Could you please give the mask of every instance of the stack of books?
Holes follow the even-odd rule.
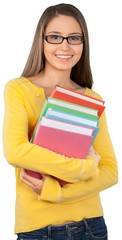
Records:
[[[94,98],[90,96],[73,91],[59,86],[56,86],[53,90],[50,97],[46,100],[42,110],[38,121],[31,139],[32,143],[48,149],[60,154],[70,157],[76,158],[85,159],[94,140],[99,130],[98,126],[99,118],[104,110],[105,106],[104,105],[104,101]],[[28,170],[26,170],[28,174],[34,177],[42,179],[42,174]],[[60,183],[65,184],[62,180],[59,180]]]

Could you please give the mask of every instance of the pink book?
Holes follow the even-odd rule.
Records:
[[[53,124],[53,127],[44,125],[40,122],[37,129],[33,142],[33,144],[35,144],[48,149],[65,156],[70,157],[76,158],[85,159],[90,147],[93,140],[93,133],[94,129],[90,128],[87,128],[83,127],[83,132],[86,131],[88,135],[84,134],[82,134],[82,127],[78,126],[72,124],[64,123],[54,120],[43,117],[44,123],[45,125],[45,120],[47,125],[47,123],[49,123]],[[38,173],[28,170],[26,170],[28,174],[34,177],[40,178],[41,179],[42,177],[40,173]],[[56,128],[56,123],[58,123],[60,127],[60,130]],[[62,130],[61,127],[63,126],[62,124],[66,125],[65,126],[65,130]],[[71,127],[71,131],[68,130],[69,125]],[[61,183],[62,179],[58,181]],[[76,129],[77,130],[79,131],[77,133]],[[63,183],[64,185],[64,180]]]

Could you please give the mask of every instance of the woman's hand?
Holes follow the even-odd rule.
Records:
[[[99,154],[94,150],[93,146],[92,146],[89,151],[89,155],[94,156],[98,164],[99,164],[100,158],[101,158]]]
[[[24,169],[21,169],[20,173],[20,177],[21,181],[31,187],[35,193],[40,194],[41,192],[41,191],[43,184],[44,181],[46,176],[45,175],[41,175],[44,177],[41,179],[39,179],[29,176]]]

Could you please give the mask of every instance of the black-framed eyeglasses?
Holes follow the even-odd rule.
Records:
[[[84,35],[80,36],[75,36],[77,35],[65,37],[58,35],[49,35],[45,36],[44,34],[44,38],[48,43],[53,44],[61,44],[64,40],[65,38],[69,44],[74,45],[78,45],[83,43],[84,41]]]

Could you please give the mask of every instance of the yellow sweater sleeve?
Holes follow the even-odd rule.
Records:
[[[28,169],[39,172],[48,174],[59,178],[69,182],[75,182],[81,179],[88,179],[92,177],[96,176],[98,169],[97,163],[93,157],[87,156],[87,160],[83,159],[79,159],[69,158],[44,148],[40,147],[29,142],[28,135],[30,123],[30,117],[29,117],[31,105],[33,105],[35,100],[34,99],[33,92],[28,90],[28,89],[23,92],[22,88],[18,82],[13,80],[6,84],[5,91],[5,111],[3,129],[3,139],[4,153],[7,160],[10,164],[17,168],[23,168]],[[35,102],[35,109],[37,106],[37,102]],[[26,93],[29,96],[27,101]],[[34,118],[34,112],[32,118]]]
[[[100,129],[97,137],[94,143],[94,147],[96,151],[100,154],[101,158],[99,165],[99,170],[98,174],[95,179],[85,180],[81,180],[75,183],[71,184],[64,185],[63,187],[60,186],[55,179],[53,179],[47,178],[42,189],[42,190],[41,194],[39,198],[46,201],[57,202],[64,202],[71,201],[77,199],[85,198],[95,193],[102,192],[100,191],[104,190],[117,183],[118,179],[118,171],[116,159],[115,155],[111,141],[110,136],[108,132],[105,115],[104,113],[101,117],[99,127]],[[51,193],[50,191],[51,188]]]

